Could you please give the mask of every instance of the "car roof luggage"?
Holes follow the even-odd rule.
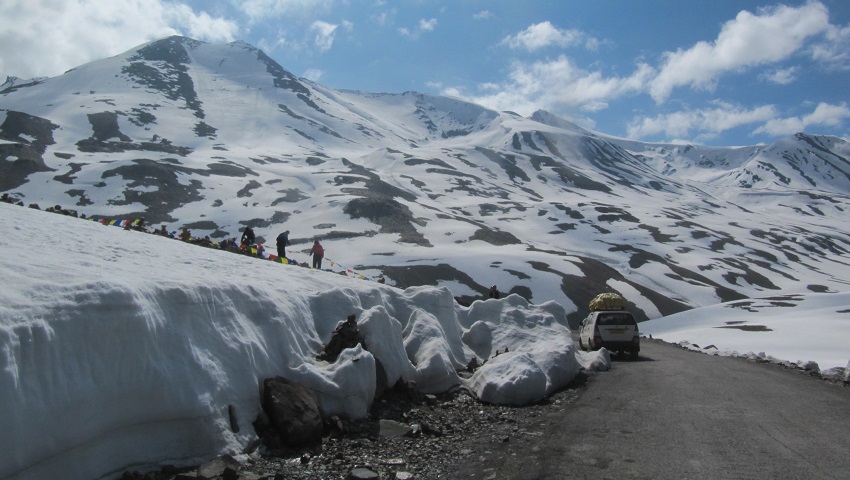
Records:
[[[626,304],[625,299],[617,293],[608,292],[599,294],[590,301],[589,306],[589,311],[616,310],[625,310]]]

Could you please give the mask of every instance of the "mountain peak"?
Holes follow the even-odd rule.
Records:
[[[0,95],[11,92],[17,89],[37,85],[44,82],[48,77],[37,77],[29,79],[23,79],[13,76],[7,76],[6,80],[0,85]]]
[[[540,123],[572,132],[591,136],[595,136],[594,132],[589,131],[566,119],[545,110],[539,109],[532,114],[529,118]]]

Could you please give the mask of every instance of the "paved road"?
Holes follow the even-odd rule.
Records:
[[[611,371],[593,375],[585,390],[573,404],[553,409],[532,426],[524,426],[511,441],[482,445],[454,478],[501,479],[565,479],[569,478],[632,479],[850,479],[850,389],[778,367],[738,359],[708,356],[654,341],[644,341],[638,361],[615,361]]]

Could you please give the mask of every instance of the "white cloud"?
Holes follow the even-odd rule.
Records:
[[[719,75],[752,66],[780,61],[799,51],[807,39],[827,31],[829,27],[827,9],[821,3],[813,2],[797,8],[782,6],[761,10],[758,15],[742,10],[734,19],[724,24],[715,42],[700,42],[688,49],[667,53],[659,74],[652,82],[650,92],[654,100],[659,103],[665,101],[674,88],[690,85],[697,88],[712,89]]]
[[[303,46],[288,39],[285,31],[279,32],[274,40],[269,40],[265,38],[260,38],[255,46],[267,53],[273,52],[279,48],[285,47],[291,50],[301,50]]]
[[[370,17],[372,21],[381,26],[384,26],[391,22],[391,18],[396,14],[395,8],[387,11],[383,11],[379,13],[371,15]]]
[[[322,21],[314,21],[310,27],[310,31],[315,33],[313,40],[314,44],[319,50],[320,52],[324,52],[328,50],[332,47],[334,40],[335,32],[338,26],[338,25],[329,23]]]
[[[312,81],[318,83],[324,74],[324,70],[311,68],[305,71],[302,77]]]
[[[420,31],[433,31],[437,24],[437,18],[432,18],[428,20],[422,19],[419,22],[419,27]]]
[[[474,14],[473,17],[474,20],[485,20],[493,17],[492,13],[490,11],[486,10],[482,10]]]
[[[844,103],[837,105],[832,105],[820,102],[812,113],[799,117],[794,117],[771,119],[753,132],[754,134],[763,133],[776,136],[781,135],[787,135],[805,131],[808,128],[812,126],[823,126],[838,127],[844,124],[850,117],[850,108]]]
[[[396,30],[403,36],[414,39],[419,37],[419,34],[423,32],[428,32],[432,31],[436,28],[437,22],[437,18],[433,18],[429,19],[420,19],[416,28],[417,29],[411,30],[411,28],[401,27]]]
[[[811,50],[812,57],[816,60],[827,65],[827,66],[841,70],[850,70],[850,25],[842,27],[831,26],[827,31],[826,37],[825,41],[815,44]]]
[[[0,78],[10,75],[26,78],[36,76],[53,76],[90,61],[118,54],[142,43],[176,34],[186,35],[200,40],[222,42],[233,41],[240,32],[235,22],[203,13],[196,13],[186,5],[156,0],[126,0],[119,2],[111,0],[29,0],[21,2],[0,1]]]
[[[223,41],[233,41],[234,37],[239,34],[239,29],[237,25],[234,21],[217,17],[213,17],[206,12],[195,13],[189,6],[180,4],[173,4],[166,7],[163,12],[163,18],[167,20],[169,24],[183,26],[182,30],[185,31],[187,36],[196,39],[201,39],[214,42]]]
[[[788,67],[790,68],[780,69],[765,73],[760,75],[759,78],[770,83],[781,85],[787,85],[793,83],[796,79],[798,68],[796,67]]]
[[[750,109],[746,109],[726,102],[716,101],[714,108],[681,111],[664,114],[653,117],[634,118],[627,126],[627,134],[629,138],[639,139],[656,136],[663,134],[667,138],[681,138],[690,137],[695,135],[704,137],[720,133],[730,129],[755,123],[760,123],[773,118],[777,114],[775,109],[771,104]]]
[[[557,59],[530,63],[515,61],[512,66],[509,78],[503,82],[480,84],[478,88],[479,94],[463,95],[461,88],[445,89],[443,92],[462,97],[496,110],[511,110],[526,116],[539,109],[543,109],[559,112],[567,108],[578,108],[588,111],[597,111],[605,107],[609,100],[626,94],[640,92],[654,72],[650,67],[644,64],[639,65],[630,77],[604,77],[601,73],[586,71],[576,67],[566,56],[561,55]]]
[[[589,48],[594,49],[598,46],[599,41],[595,39],[587,37],[583,32],[574,29],[566,30],[557,28],[548,21],[544,21],[530,26],[526,29],[512,36],[505,37],[500,43],[514,49],[524,49],[531,52],[547,47],[554,46],[565,48],[576,44],[583,43]]]

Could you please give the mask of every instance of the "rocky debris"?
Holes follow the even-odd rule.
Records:
[[[798,366],[805,371],[811,373],[818,374],[821,372],[818,363],[814,361],[798,361]]]
[[[312,480],[373,478],[384,480],[423,480],[456,478],[451,474],[468,462],[475,461],[484,452],[506,442],[522,447],[526,441],[538,435],[546,415],[566,410],[583,390],[588,375],[581,374],[570,386],[554,393],[539,403],[523,407],[500,406],[481,403],[463,388],[439,395],[423,395],[410,392],[411,386],[400,383],[376,400],[368,418],[354,421],[338,417],[327,419],[320,443],[309,447],[291,448],[280,445],[274,446],[264,443],[252,453],[234,456],[224,460],[228,468],[209,480],[272,480],[295,479]],[[126,473],[122,480],[183,480],[200,478],[199,469],[170,470],[144,475]],[[403,435],[386,435],[390,428],[404,430]],[[239,462],[238,468],[232,467],[231,458]]]

